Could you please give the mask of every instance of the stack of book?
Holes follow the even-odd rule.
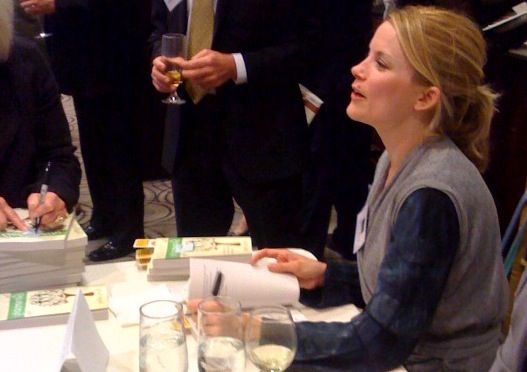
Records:
[[[59,286],[73,286],[81,282],[84,265],[85,250],[87,243],[87,236],[71,214],[66,220],[62,228],[52,231],[41,231],[37,233],[30,227],[27,232],[9,228],[5,231],[0,232],[0,293],[31,290]],[[23,212],[17,211],[22,216]]]
[[[73,306],[74,301],[78,290],[81,290],[91,311],[95,320],[103,320],[108,318],[108,308],[107,291],[105,286],[93,286],[89,287],[74,287],[50,289],[45,289],[25,292],[5,293],[0,294],[0,330],[24,327],[40,326],[66,323]]]
[[[196,237],[174,238],[137,239],[134,244],[134,248],[145,250],[152,250],[151,256],[147,265],[147,280],[154,281],[183,280],[189,278],[189,258],[204,258],[228,261],[243,262],[248,263],[252,255],[252,245],[250,237]]]

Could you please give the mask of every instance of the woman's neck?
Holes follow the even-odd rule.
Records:
[[[409,154],[415,149],[426,141],[431,135],[425,123],[413,120],[407,120],[409,121],[401,125],[387,127],[386,129],[378,130],[378,133],[386,149],[390,161],[390,165],[385,183],[385,187],[389,185],[404,163]]]

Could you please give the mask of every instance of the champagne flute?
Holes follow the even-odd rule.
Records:
[[[161,55],[168,58],[179,57],[185,58],[186,54],[185,35],[176,33],[170,33],[162,35],[161,48]],[[178,96],[177,90],[182,81],[181,69],[167,61],[166,60],[167,66],[166,76],[169,77],[174,88],[173,92],[165,99],[161,102],[168,104],[182,104],[187,102]]]
[[[297,345],[296,327],[288,309],[282,306],[269,306],[254,309],[251,313],[245,331],[245,346],[247,354],[252,363],[262,371],[267,372],[281,372],[286,370],[292,362],[296,353]]]

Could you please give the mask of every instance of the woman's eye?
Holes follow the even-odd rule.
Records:
[[[384,70],[388,67],[386,65],[382,60],[378,59],[376,61],[377,68],[380,70]]]

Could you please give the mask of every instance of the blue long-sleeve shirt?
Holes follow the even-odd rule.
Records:
[[[377,289],[362,313],[347,323],[302,322],[297,324],[298,347],[295,362],[313,361],[329,368],[375,371],[394,368],[404,363],[419,339],[431,324],[459,244],[459,226],[455,207],[447,195],[435,189],[425,188],[414,191],[405,201],[394,224],[388,249],[378,273]],[[318,307],[334,306],[350,302],[359,305],[363,305],[356,263],[329,262],[325,276],[325,284],[323,288],[313,291],[303,291],[301,301],[309,306]]]

